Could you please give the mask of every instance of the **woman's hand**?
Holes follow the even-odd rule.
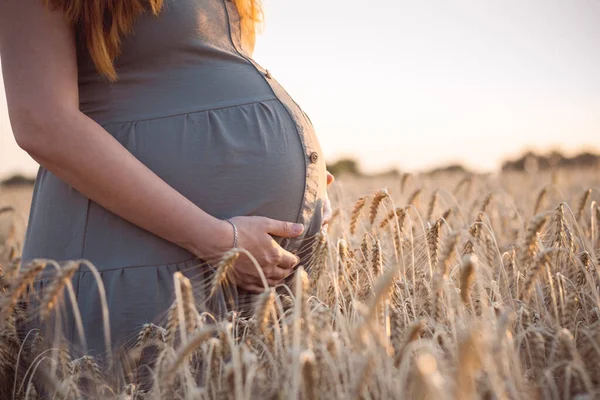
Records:
[[[237,247],[249,251],[254,257],[260,266],[270,286],[275,286],[281,283],[292,271],[299,261],[298,257],[282,248],[270,235],[289,238],[299,236],[304,230],[303,225],[294,223],[275,220],[264,217],[252,216],[240,216],[229,219],[238,228],[238,240]],[[252,261],[245,254],[241,254],[230,272],[228,277],[232,283],[246,290],[259,293],[265,290],[260,274]],[[227,222],[223,221],[227,225],[229,230],[228,243],[232,243],[232,228]]]
[[[328,195],[327,192],[326,192],[323,204],[323,221],[322,225],[323,227],[330,223],[333,213],[330,200]],[[334,176],[328,171],[327,172],[327,186],[330,186],[335,180]]]

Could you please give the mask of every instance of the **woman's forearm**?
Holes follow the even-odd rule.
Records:
[[[187,249],[200,257],[213,257],[225,250],[232,239],[232,231],[229,224],[210,216],[170,186],[138,160],[98,124],[78,111],[70,111],[61,116],[53,116],[51,121],[30,118],[26,129],[35,130],[36,134],[28,136],[36,138],[22,147],[39,163],[84,195],[112,212],[142,228]],[[37,126],[32,126],[37,121]]]

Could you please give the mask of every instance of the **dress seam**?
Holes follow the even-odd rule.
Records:
[[[191,261],[198,260],[201,264],[205,261],[199,260],[197,256],[193,258],[180,261],[165,263],[154,264],[142,265],[135,265],[123,266],[107,269],[98,270],[99,273],[115,271],[134,268],[157,267],[172,265],[179,264]],[[91,271],[87,270],[79,270],[75,273],[91,273]]]
[[[85,199],[87,200],[86,211],[85,221],[84,223],[81,248],[80,257],[82,260],[84,257],[87,232],[89,217],[90,208],[91,204],[90,205],[91,200],[88,198]]]
[[[192,111],[166,115],[162,116],[146,118],[122,121],[115,121],[99,122],[100,125],[103,126],[114,124],[123,124],[148,121],[164,119],[180,116],[190,115],[233,108],[257,104],[273,101],[277,101],[279,99],[275,96],[276,97],[272,97],[244,103],[201,110]]]
[[[298,214],[295,222],[300,222],[304,224],[309,222],[303,220],[303,211],[306,201],[306,195],[308,191],[308,180],[307,149],[306,145],[301,137],[302,133],[299,128],[297,122],[293,117],[288,107],[279,97],[274,89],[266,80],[264,75],[256,65],[252,58],[243,53],[238,48],[233,37],[230,13],[226,2],[227,0],[223,0],[223,5],[226,15],[226,19],[230,41],[233,48],[237,53],[240,56],[245,59],[248,64],[253,67],[256,72],[260,75],[267,85],[275,98],[273,99],[276,101],[282,106],[296,131],[296,135],[300,143],[302,150],[304,162],[304,189],[302,199],[300,203]],[[293,99],[292,102],[303,112],[304,112]]]

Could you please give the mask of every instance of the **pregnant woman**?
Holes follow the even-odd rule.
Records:
[[[201,260],[213,260],[235,246],[246,249],[257,259],[270,285],[279,285],[299,262],[307,262],[310,241],[326,221],[328,205],[326,186],[333,179],[326,171],[322,152],[308,117],[268,72],[251,58],[260,7],[256,0],[13,0],[0,2],[0,50],[11,124],[18,144],[40,163],[22,258],[23,265],[37,257],[59,261],[89,259],[100,273],[109,309],[112,347],[123,344],[145,324],[166,311],[173,299],[173,272],[180,271],[191,278],[211,274],[211,267]],[[90,269],[81,267],[72,279],[87,341],[86,351],[95,355],[104,351],[101,304],[96,280]],[[239,295],[264,291],[257,271],[247,256],[241,256],[230,274]],[[76,343],[78,337],[73,320],[67,318],[64,336]],[[39,291],[51,282],[48,276],[35,284]]]

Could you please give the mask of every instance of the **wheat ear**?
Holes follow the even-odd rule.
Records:
[[[198,321],[199,313],[196,307],[194,297],[192,286],[190,280],[184,276],[179,271],[174,274],[175,278],[175,282],[179,284],[181,295],[183,314],[185,321],[186,332],[190,333],[196,329],[198,325]]]
[[[417,206],[417,200],[419,196],[422,192],[422,189],[420,188],[416,190],[415,190],[408,199],[407,204],[410,206]]]
[[[366,204],[367,197],[365,196],[366,197],[361,197],[354,205],[351,215],[350,222],[350,232],[353,236],[356,232],[356,230],[358,222],[360,215]]]
[[[316,284],[319,280],[325,270],[326,270],[329,252],[328,239],[327,234],[322,229],[317,235],[314,242],[312,251],[313,257],[310,270],[312,278],[315,283],[315,290],[316,288]]]
[[[438,219],[428,231],[427,234],[427,241],[429,248],[430,253],[431,265],[433,270],[437,269],[438,263],[438,254],[440,243],[440,234],[442,222],[442,219]]]
[[[138,348],[143,348],[150,339],[154,339],[159,338],[159,343],[164,343],[166,340],[166,336],[167,330],[152,323],[144,324],[137,337],[135,347]]]
[[[534,257],[538,247],[537,244],[538,235],[544,226],[547,220],[547,214],[537,214],[529,224],[522,249],[521,256],[519,260],[520,266],[525,269],[530,264]]]
[[[524,288],[521,294],[521,300],[526,303],[529,299],[533,290],[535,282],[543,270],[545,268],[550,264],[551,260],[550,255],[553,250],[549,249],[543,251],[538,254],[532,266],[529,270],[524,284]]]
[[[544,370],[547,364],[545,357],[545,341],[544,337],[541,333],[536,331],[532,331],[527,334],[527,340],[530,345],[530,355],[532,367],[533,371],[538,382],[542,379]]]
[[[548,191],[547,187],[544,187],[539,193],[536,199],[535,205],[534,207],[533,214],[536,215],[539,213],[541,206],[546,197],[547,197]]]
[[[236,249],[232,249],[225,253],[221,259],[218,263],[216,267],[216,272],[212,280],[210,293],[208,297],[213,297],[219,289],[223,283],[227,280],[227,275],[229,271],[233,266],[239,257],[240,252]]]
[[[553,241],[553,247],[559,247],[563,246],[569,249],[570,252],[575,252],[575,242],[572,234],[569,228],[565,217],[564,210],[564,204],[561,203],[556,209],[553,217],[555,229],[555,235]]]
[[[79,263],[70,263],[60,270],[58,275],[52,282],[45,291],[41,304],[40,316],[42,320],[45,320],[56,306],[63,291],[68,282],[70,281],[75,273],[79,268]]]
[[[405,173],[402,175],[401,182],[401,188],[400,186],[401,193],[404,193],[405,188],[409,178],[413,175],[409,173]]]
[[[377,192],[376,193],[373,199],[370,207],[369,218],[371,224],[373,225],[377,216],[379,208],[383,200],[389,197],[389,193],[386,189],[382,189]]]
[[[407,327],[404,333],[401,343],[402,343],[401,347],[396,354],[394,358],[394,363],[397,368],[400,365],[403,359],[406,352],[408,346],[413,342],[419,339],[424,330],[427,325],[425,319],[419,319],[421,320],[414,321]]]
[[[389,224],[389,222],[399,215],[404,212],[404,208],[396,208],[388,213],[386,217],[382,219],[382,220],[379,225],[379,227],[383,229],[384,228]]]
[[[300,361],[302,376],[305,398],[311,400],[317,398],[316,393],[316,358],[314,352],[311,350],[304,350],[300,355]]]
[[[3,299],[0,306],[0,312],[1,316],[9,315],[14,309],[19,299],[24,293],[27,287],[32,284],[36,276],[46,267],[46,263],[38,260],[34,260],[24,268],[9,290],[8,296]],[[4,318],[0,318],[1,322]]]
[[[216,331],[216,327],[207,325],[198,331],[175,355],[174,360],[169,367],[165,376],[165,382],[172,382],[175,375],[181,366],[195,350],[213,335]]]
[[[468,399],[475,398],[476,391],[474,383],[474,377],[476,376],[476,372],[480,366],[481,362],[478,350],[479,345],[479,341],[473,332],[469,332],[459,341],[458,360],[460,366],[457,370],[457,378],[456,393],[455,397],[458,399]]]
[[[480,207],[479,213],[481,214],[485,214],[493,198],[493,193],[488,193],[484,199],[481,206]]]
[[[473,255],[467,255],[462,259],[460,282],[461,298],[464,303],[468,303],[470,299],[470,288],[475,278],[475,273],[477,262],[477,257]]]
[[[258,330],[265,338],[268,337],[267,326],[268,326],[269,318],[273,309],[275,302],[275,293],[273,289],[269,288],[269,289],[260,294],[258,297],[256,305],[255,318],[258,324]]]
[[[472,177],[465,177],[457,184],[453,191],[454,195],[457,196],[460,190],[463,186],[470,186],[472,183]]]
[[[587,190],[586,190],[582,196],[579,202],[577,211],[576,215],[576,219],[578,223],[581,219],[587,203],[590,198],[592,193],[592,189],[591,188]]]
[[[439,200],[439,190],[435,190],[428,205],[428,209],[426,221],[431,221],[434,212]]]
[[[375,277],[379,276],[382,273],[383,269],[383,264],[381,244],[379,240],[376,240],[374,246],[373,245],[372,260],[372,265],[373,273]]]

